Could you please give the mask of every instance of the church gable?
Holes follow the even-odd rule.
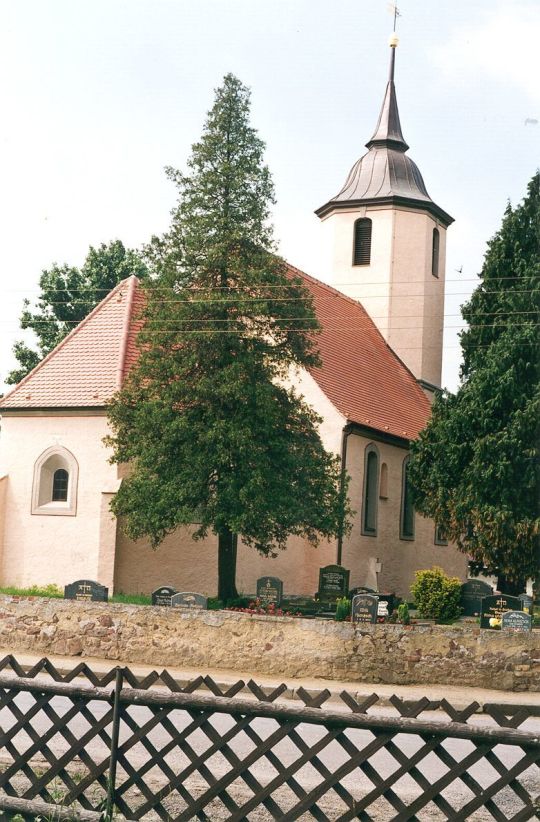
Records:
[[[132,324],[131,317],[137,279],[132,277],[119,283],[101,303],[29,374],[8,394],[0,402],[0,410],[42,408],[97,407],[104,406],[121,384],[127,353],[132,360],[128,344],[128,334]]]

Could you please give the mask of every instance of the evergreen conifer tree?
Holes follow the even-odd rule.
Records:
[[[106,244],[101,244],[98,248],[90,247],[82,268],[55,264],[49,269],[42,272],[39,282],[40,292],[36,309],[32,310],[29,299],[25,299],[20,322],[23,329],[32,329],[37,339],[37,351],[21,341],[16,342],[13,348],[19,367],[10,372],[5,381],[11,384],[17,383],[39,363],[107,294],[117,283],[133,274],[143,279],[147,274],[146,266],[137,252],[125,248],[119,239]]]
[[[263,164],[263,144],[249,123],[249,91],[230,73],[217,93],[200,141],[193,146],[187,174],[168,169],[181,194],[167,235],[149,248],[157,279],[148,284],[139,361],[110,407],[114,461],[132,466],[113,502],[114,513],[125,518],[126,529],[133,538],[147,536],[154,547],[179,526],[195,523],[195,539],[215,532],[218,543],[218,596],[223,601],[235,597],[236,536],[267,556],[284,547],[289,534],[302,535],[312,542],[337,534],[347,514],[339,490],[339,460],[325,451],[317,431],[319,419],[287,383],[292,368],[314,366],[319,361],[313,337],[318,327],[309,293],[275,254],[269,217],[274,192],[268,168]]]
[[[410,471],[418,510],[434,519],[448,536],[479,565],[498,575],[507,593],[514,587],[521,590],[525,578],[540,575],[539,534],[540,530],[539,501],[540,342],[538,321],[540,304],[540,172],[530,182],[526,199],[514,209],[508,206],[500,230],[489,243],[479,285],[463,309],[463,316],[469,324],[461,339],[463,351],[462,382],[455,396],[445,391],[435,400],[431,420],[417,442],[413,444]]]

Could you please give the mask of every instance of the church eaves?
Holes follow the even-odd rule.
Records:
[[[369,151],[355,163],[339,193],[314,212],[321,218],[336,210],[374,204],[400,205],[429,211],[446,227],[453,222],[453,218],[435,204],[429,195],[418,167],[406,153],[409,147],[404,138],[402,133],[394,81],[395,53],[397,38],[391,41],[390,73],[378,121],[373,135],[366,145]]]

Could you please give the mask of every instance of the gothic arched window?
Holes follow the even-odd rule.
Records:
[[[440,237],[439,230],[436,228],[433,229],[432,244],[432,275],[438,278],[439,272],[439,259]]]
[[[377,448],[373,444],[369,444],[366,448],[365,452],[362,521],[362,533],[366,535],[376,536],[377,532],[377,507],[379,488],[379,456]]]
[[[34,473],[32,497],[32,514],[75,516],[76,512],[78,473],[78,464],[72,453],[60,446],[53,446],[41,454],[34,466]]]
[[[355,221],[354,226],[353,257],[353,265],[369,265],[371,256],[372,221],[368,218],[362,218]]]
[[[402,476],[402,498],[400,524],[400,538],[410,540],[414,539],[414,524],[415,515],[409,476],[409,459],[408,455],[403,461]]]

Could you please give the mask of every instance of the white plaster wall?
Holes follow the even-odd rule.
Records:
[[[389,278],[392,262],[393,234],[393,210],[386,208],[364,207],[352,210],[339,210],[324,218],[322,225],[325,236],[324,243],[329,250],[331,284],[346,295],[361,302],[379,330],[386,339],[388,332],[388,319],[390,307],[390,297]],[[366,217],[372,220],[371,263],[366,266],[356,266],[352,265],[354,224],[357,219]]]
[[[351,210],[338,210],[326,217],[322,222],[332,284],[345,294],[361,302],[379,330],[392,348],[417,377],[440,386],[444,312],[444,290],[446,243],[446,229],[426,212],[403,208],[368,206]],[[372,219],[371,262],[369,266],[353,266],[352,261],[354,222],[363,216]],[[432,232],[436,226],[440,232],[439,277],[434,277],[431,272]]]
[[[388,338],[389,344],[416,376],[435,385],[440,385],[442,360],[442,346],[443,340],[446,231],[443,226],[426,213],[395,209],[394,249],[391,280],[389,329]],[[439,273],[437,278],[432,273],[432,245],[434,228],[438,228],[440,237],[439,256]]]
[[[102,441],[107,432],[106,416],[76,416],[72,415],[30,416],[4,414],[2,420],[0,476],[4,471],[8,476],[5,503],[5,536],[0,568],[1,584],[22,586],[55,583],[61,586],[80,578],[93,578],[106,585],[112,585],[112,575],[107,579],[100,579],[98,564],[101,523],[102,492],[116,489],[116,467],[108,464],[108,453]],[[76,457],[79,467],[76,516],[31,514],[32,485],[35,462],[43,451],[55,445],[66,447]]]

